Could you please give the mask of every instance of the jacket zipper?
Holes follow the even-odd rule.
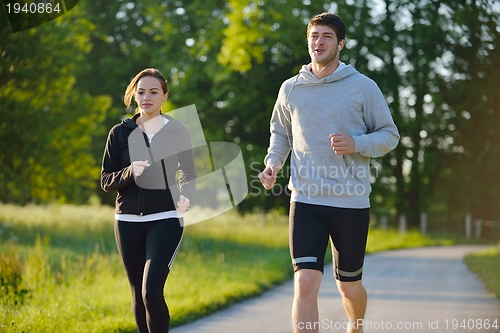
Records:
[[[145,215],[145,200],[147,189],[141,188],[139,190],[138,201],[139,215],[141,216]],[[146,145],[150,159],[150,163],[153,164],[154,162],[151,150],[149,139],[145,133],[143,133],[143,136],[145,140],[146,144]]]
[[[139,215],[142,216],[144,215],[144,205],[146,190],[142,188],[140,188],[139,191],[138,199],[138,203]]]

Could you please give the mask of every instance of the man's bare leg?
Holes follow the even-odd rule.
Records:
[[[312,332],[316,333],[320,330],[317,326],[319,322],[318,308],[318,304],[317,300],[323,274],[321,271],[308,269],[301,269],[294,273],[294,298],[292,310],[292,317],[294,333],[299,333]]]
[[[364,318],[365,313],[367,304],[367,293],[365,289],[362,284],[362,280],[351,282],[344,282],[336,280],[338,289],[340,294],[342,298],[343,306],[349,321],[351,324],[349,328],[349,333],[359,333],[363,331],[363,327],[361,325]]]

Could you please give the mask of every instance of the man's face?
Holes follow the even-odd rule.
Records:
[[[308,41],[308,51],[311,57],[311,61],[323,66],[327,65],[330,62],[336,57],[342,48],[344,41],[338,41],[337,36],[334,30],[328,26],[322,25],[315,25],[310,28],[309,34],[307,39]]]

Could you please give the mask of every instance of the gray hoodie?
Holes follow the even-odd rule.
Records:
[[[370,170],[370,158],[382,156],[396,147],[399,140],[399,134],[382,93],[374,81],[361,74],[353,66],[348,66],[322,79],[317,79],[305,65],[297,75],[285,81],[280,88],[272,116],[270,129],[271,133],[270,144],[264,163],[282,168],[291,150],[290,170],[284,173],[290,176],[288,188],[292,191],[291,201],[346,208],[369,208],[370,178],[377,178],[377,169]],[[345,155],[336,155],[331,146],[330,134],[343,133],[350,135],[354,139],[355,149],[353,154]]]

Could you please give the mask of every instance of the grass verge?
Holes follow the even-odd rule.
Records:
[[[136,331],[131,309],[131,295],[114,239],[113,226],[113,208],[101,206],[17,206],[0,204],[0,332],[112,332],[131,333]],[[288,248],[288,217],[278,213],[238,215],[231,211],[205,222],[186,227],[182,244],[165,288],[165,294],[172,317],[172,325],[177,326],[206,315],[240,300],[259,294],[277,284],[291,279],[293,275]],[[412,230],[402,236],[397,230],[371,229],[367,249],[369,253],[391,249],[432,245],[448,245],[454,242],[444,237],[424,236]]]
[[[495,247],[467,255],[463,260],[470,270],[478,274],[481,279],[485,284],[486,288],[491,291],[494,296],[500,299],[500,244]]]

